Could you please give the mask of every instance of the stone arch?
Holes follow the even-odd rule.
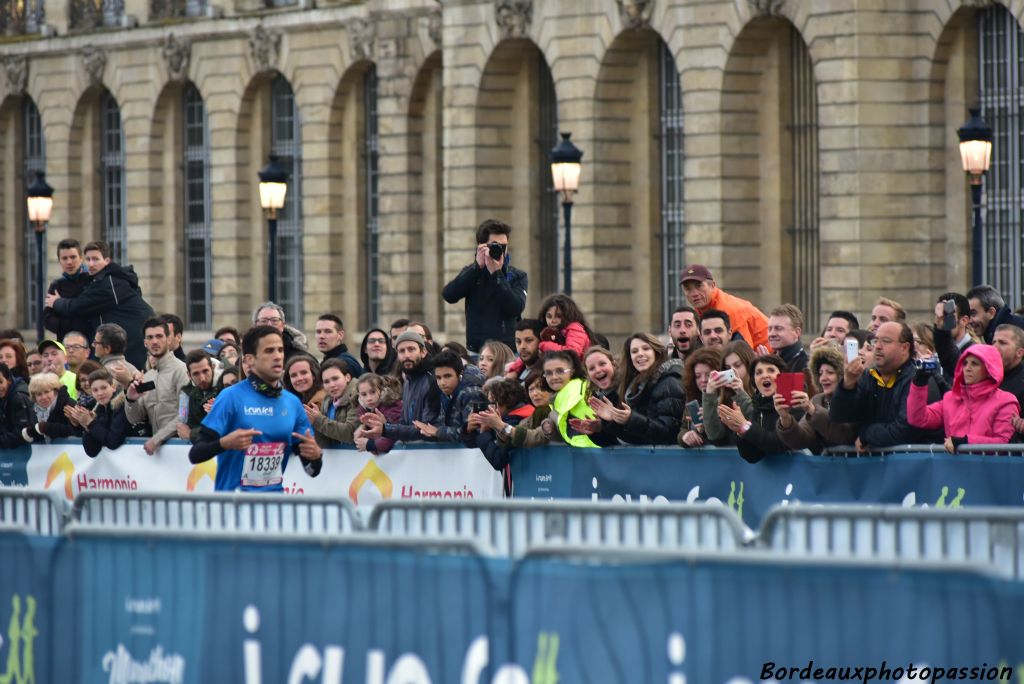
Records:
[[[746,24],[731,48],[725,67],[720,108],[722,172],[720,252],[716,277],[723,286],[765,308],[788,300],[804,307],[806,328],[811,330],[819,314],[818,305],[802,303],[820,290],[816,277],[805,281],[805,265],[800,259],[803,240],[813,240],[813,247],[806,250],[817,268],[819,253],[817,239],[818,213],[817,87],[809,51],[802,35],[787,19],[761,16]],[[797,196],[795,178],[805,153],[809,156],[813,216],[806,221],[801,210],[806,199]],[[810,99],[814,125],[798,122],[795,100],[802,88]],[[798,67],[804,69],[808,83],[796,76]],[[804,143],[813,148],[809,153],[799,148]],[[814,231],[814,235],[801,235],[804,230]]]
[[[443,286],[443,213],[443,101],[442,58],[439,50],[432,53],[422,64],[413,83],[409,102],[408,123],[409,217],[408,238],[421,245],[421,271],[419,283],[413,279],[411,292],[422,292],[422,300],[411,303],[409,314],[415,314],[418,308],[421,319],[429,321],[440,321],[442,308],[439,294]]]
[[[332,301],[340,301],[346,322],[351,319],[357,323],[353,327],[364,329],[379,322],[369,320],[368,302],[365,296],[368,267],[368,252],[366,230],[367,205],[363,142],[365,138],[364,84],[366,75],[374,66],[373,62],[360,60],[347,68],[341,78],[331,103],[328,144],[329,148],[328,163],[330,186],[328,193],[329,221],[328,239],[323,252],[335,275],[331,287]]]
[[[101,137],[101,108],[104,95],[110,92],[104,86],[89,86],[79,97],[73,111],[67,145],[67,230],[69,237],[78,239],[81,243],[101,239],[103,234],[102,202],[102,182],[98,172],[102,150]]]
[[[531,315],[546,294],[561,289],[562,281],[556,265],[561,252],[560,223],[556,198],[550,188],[549,153],[557,141],[557,94],[547,61],[536,44],[526,39],[504,39],[492,52],[482,73],[475,108],[475,162],[473,168],[476,180],[475,216],[465,218],[465,224],[473,229],[487,217],[507,221],[513,228],[510,248],[514,262],[529,273],[530,285],[525,315]],[[472,245],[458,245],[460,263],[464,266]],[[449,329],[456,328],[449,319]]]
[[[661,80],[660,67],[665,41],[653,29],[623,31],[617,36],[603,56],[594,93],[593,181],[594,227],[594,262],[602,277],[595,279],[595,299],[601,302],[602,315],[607,318],[601,329],[605,334],[626,335],[635,330],[659,329],[662,323],[661,172],[660,140]],[[668,77],[679,79],[678,66],[673,58],[674,74]],[[624,281],[636,286],[625,290],[618,285]]]

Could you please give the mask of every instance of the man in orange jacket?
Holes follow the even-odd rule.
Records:
[[[721,290],[716,284],[711,272],[706,266],[694,264],[684,269],[680,277],[680,284],[688,301],[702,314],[707,310],[716,309],[728,314],[733,332],[738,332],[756,350],[760,344],[768,348],[767,316],[750,302]]]

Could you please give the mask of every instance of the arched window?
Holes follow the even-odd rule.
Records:
[[[984,246],[984,281],[991,284],[1003,294],[1012,309],[1024,303],[1024,270],[1022,266],[1024,214],[1024,125],[1021,120],[1024,96],[1024,33],[1014,16],[1002,5],[995,4],[978,14],[979,72],[979,100],[983,119],[993,128],[993,145],[990,169],[984,180],[985,203]]]
[[[184,238],[185,318],[186,326],[191,329],[204,329],[211,327],[211,270],[210,185],[209,171],[210,165],[209,136],[206,112],[202,98],[195,86],[189,84],[182,94],[183,118],[183,146]]]
[[[26,96],[23,101],[22,111],[24,140],[23,167],[23,188],[34,182],[37,171],[46,172],[46,147],[39,110],[31,98]],[[29,218],[26,210],[23,234],[23,250],[25,280],[23,289],[24,295],[24,324],[27,329],[35,326],[38,318],[38,257],[34,227]]]
[[[666,44],[659,41],[660,114],[661,160],[661,203],[663,323],[667,326],[676,307],[686,301],[679,283],[679,278],[685,265],[685,220],[683,186],[684,172],[683,125],[684,119],[681,81],[674,57]]]
[[[379,160],[378,97],[378,80],[375,66],[371,66],[364,75],[364,114],[365,118],[364,169],[366,200],[365,227],[367,267],[367,321],[377,321],[380,313],[379,256]]]
[[[278,156],[279,162],[288,172],[288,188],[285,203],[278,217],[277,250],[277,292],[278,302],[285,310],[289,320],[301,321],[303,316],[302,277],[302,217],[301,208],[302,186],[301,145],[301,123],[292,88],[284,77],[278,76],[271,82],[271,153]]]
[[[125,186],[125,176],[124,137],[119,106],[112,94],[105,92],[101,102],[101,156],[102,212],[102,239],[111,246],[111,258],[118,263],[123,263],[126,257],[126,235],[125,212],[126,199]]]
[[[790,45],[791,54],[790,95],[791,102],[789,126],[792,164],[791,179],[793,209],[791,226],[792,242],[792,283],[793,301],[803,312],[805,319],[804,330],[817,330],[819,326],[820,297],[819,160],[817,103],[813,67],[805,42],[794,27],[790,27],[791,34]]]

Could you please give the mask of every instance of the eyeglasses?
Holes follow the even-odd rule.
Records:
[[[543,372],[543,377],[547,378],[551,378],[558,377],[571,373],[573,369],[565,368],[560,369],[556,369],[548,371],[547,370]]]
[[[83,345],[75,344],[66,344],[64,349],[73,351],[77,350],[80,351],[84,351],[88,349],[88,347]]]
[[[388,341],[384,338],[369,338],[366,340],[367,344],[378,344],[385,345]]]
[[[256,324],[263,325],[271,325],[283,322],[283,319],[279,317],[271,317],[269,318],[259,318],[255,320]]]

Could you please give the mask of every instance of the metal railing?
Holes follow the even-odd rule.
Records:
[[[802,557],[847,559],[918,560],[979,563],[1009,578],[1024,579],[1024,509],[983,507],[954,509],[848,506],[777,506],[766,515],[758,535],[758,545],[769,550]]]
[[[249,493],[195,494],[120,492],[83,492],[76,497],[71,515],[77,527],[92,526],[106,528],[126,526],[144,530],[251,532],[289,534],[346,534],[362,529],[362,521],[350,501],[339,499],[328,499],[280,494]]]
[[[0,523],[19,526],[38,534],[46,536],[55,536],[61,534],[70,506],[63,498],[53,492],[0,488]]]
[[[878,448],[873,448],[860,453],[853,445],[836,446],[823,449],[822,456],[873,457],[890,454],[907,453],[934,454],[946,454],[943,444],[907,444]],[[1024,444],[965,444],[957,448],[957,454],[975,454],[1009,456],[1024,456]]]
[[[740,548],[753,536],[732,510],[716,504],[623,504],[602,502],[558,501],[462,501],[455,502],[431,501],[389,501],[378,504],[370,516],[368,527],[379,534],[405,536],[426,535],[474,539],[492,555],[515,558],[523,556],[532,546],[556,541],[570,545],[638,549],[706,550],[734,550]]]

